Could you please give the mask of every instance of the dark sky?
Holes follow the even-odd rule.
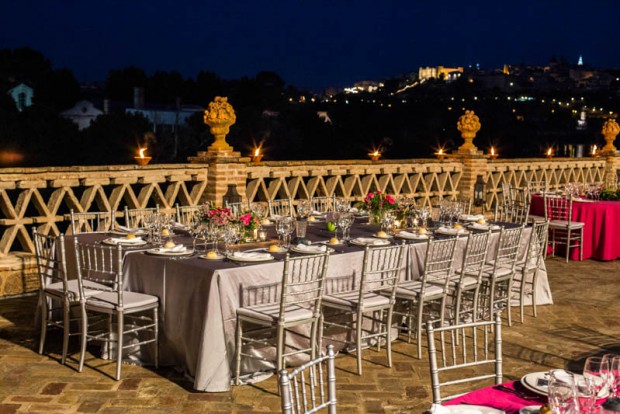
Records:
[[[51,60],[55,68],[69,67],[80,81],[104,80],[109,69],[119,69],[131,65],[142,67],[149,73],[158,70],[177,70],[187,76],[194,76],[201,70],[210,70],[227,79],[253,75],[262,70],[275,70],[288,83],[318,91],[329,86],[342,87],[364,79],[377,80],[413,71],[425,65],[463,66],[478,63],[484,68],[499,68],[505,63],[546,64],[553,55],[562,56],[575,63],[582,53],[585,63],[597,67],[620,67],[620,0],[434,1],[406,0],[402,1],[276,0],[149,0],[0,0],[0,48],[33,47]]]

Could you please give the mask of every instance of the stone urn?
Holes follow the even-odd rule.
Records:
[[[220,97],[218,96],[209,104],[207,109],[204,114],[204,123],[210,127],[210,131],[215,139],[214,143],[208,147],[208,151],[232,151],[233,149],[226,141],[226,136],[229,132],[229,128],[236,122],[236,116],[233,108],[228,102],[226,97]]]
[[[601,153],[615,153],[618,149],[614,146],[614,142],[619,132],[620,134],[620,127],[615,119],[608,119],[603,126],[601,133],[604,137],[606,144],[602,149]]]
[[[461,116],[457,124],[457,128],[461,133],[461,137],[464,139],[464,143],[459,147],[458,152],[465,153],[478,153],[478,148],[473,143],[476,133],[480,130],[481,126],[478,116],[475,115],[474,111],[468,110]]]

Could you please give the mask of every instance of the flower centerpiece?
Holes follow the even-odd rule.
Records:
[[[603,200],[616,201],[620,200],[620,188],[609,187],[602,190],[601,189],[600,195],[600,199]]]
[[[222,226],[234,221],[235,217],[230,208],[201,208],[199,215],[202,222],[216,224],[214,225]]]
[[[244,239],[250,239],[255,240],[258,238],[257,235],[258,228],[260,227],[260,218],[254,213],[250,211],[246,211],[240,215],[238,219],[240,223],[244,230]]]
[[[364,199],[364,203],[362,208],[369,212],[369,223],[374,224],[379,224],[383,212],[399,208],[394,197],[379,191],[373,192],[369,192]]]

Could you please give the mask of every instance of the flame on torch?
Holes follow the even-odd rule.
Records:
[[[146,147],[144,148],[140,148],[139,151],[139,157],[141,158],[145,158],[144,153],[145,152],[147,148]]]

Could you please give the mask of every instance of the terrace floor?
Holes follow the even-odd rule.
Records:
[[[60,337],[51,336],[48,342],[51,355],[40,355],[34,351],[39,336],[34,330],[35,297],[0,300],[0,414],[30,412],[53,413],[165,413],[174,412],[207,413],[268,413],[280,411],[275,377],[255,385],[236,387],[228,393],[203,393],[192,391],[190,382],[179,373],[167,368],[157,370],[129,365],[123,366],[123,379],[117,382],[91,367],[96,366],[108,374],[114,373],[114,364],[93,358],[82,374],[75,372],[75,360],[66,367],[59,363],[59,346],[54,349],[53,342],[60,343]],[[608,262],[587,261],[566,263],[560,258],[548,258],[547,267],[555,305],[539,307],[538,317],[534,318],[527,311],[524,325],[517,322],[503,330],[505,380],[519,379],[525,373],[559,367],[579,369],[586,356],[611,352],[620,353],[620,261]],[[398,341],[393,348],[394,365],[391,369],[384,366],[384,353],[378,354],[372,350],[365,351],[364,374],[361,378],[355,374],[355,358],[350,355],[339,355],[336,362],[339,406],[337,411],[347,413],[420,413],[429,407],[431,398],[430,383],[427,359],[414,359],[415,347]]]

